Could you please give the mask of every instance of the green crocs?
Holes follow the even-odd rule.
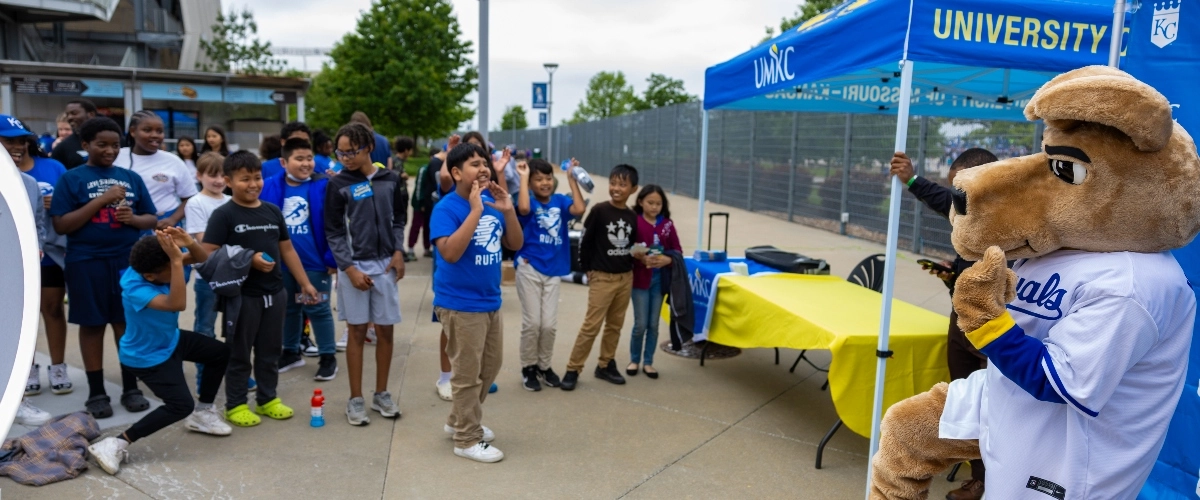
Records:
[[[293,409],[284,405],[279,398],[275,398],[267,403],[258,405],[255,410],[255,413],[277,420],[282,420],[291,418],[294,414]]]
[[[248,404],[242,404],[226,411],[226,419],[229,423],[239,427],[250,427],[255,426],[261,423],[261,419],[249,410]]]

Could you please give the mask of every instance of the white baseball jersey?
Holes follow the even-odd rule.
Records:
[[[1170,253],[1098,253],[1064,250],[1036,259],[1018,261],[1013,269],[1019,277],[1016,299],[1007,306],[1010,314],[990,323],[1013,325],[980,350],[989,356],[989,367],[951,385],[941,423],[942,438],[978,439],[987,469],[986,486],[989,499],[1135,499],[1149,474],[1161,448],[1184,383],[1196,306],[1195,296],[1178,263]]]

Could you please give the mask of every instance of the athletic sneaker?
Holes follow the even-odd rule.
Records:
[[[346,349],[348,341],[348,329],[344,329],[342,336],[335,342],[336,350],[343,353]]]
[[[493,463],[498,462],[504,458],[503,452],[485,442],[481,441],[475,445],[465,449],[455,448],[453,453],[457,456],[484,463]]]
[[[365,400],[361,397],[357,397],[349,399],[347,406],[346,413],[348,421],[351,425],[358,426],[363,426],[369,424],[369,418],[367,415],[365,407]]]
[[[496,393],[498,390],[498,386],[496,383],[492,383],[489,388],[488,394]]]
[[[278,373],[284,373],[292,369],[302,367],[306,365],[305,361],[298,352],[292,351],[284,351],[278,362]]]
[[[495,436],[492,430],[485,426],[481,425],[483,432],[483,441],[489,443],[495,440]],[[453,437],[454,429],[447,424],[444,427],[444,432],[449,435]]]
[[[338,372],[338,367],[336,357],[331,354],[325,354],[320,357],[318,370],[314,378],[315,380],[322,381],[326,381],[333,380]]]
[[[447,381],[443,383],[439,382],[435,383],[435,385],[439,398],[445,401],[453,401],[452,391],[452,387],[451,382]]]
[[[31,366],[24,395],[29,396],[37,395],[41,393],[40,377],[39,374],[40,365],[35,364]]]
[[[48,367],[49,380],[52,393],[59,395],[71,393],[73,389],[72,381],[69,377],[67,365],[64,362],[59,364],[53,364]]]
[[[538,376],[544,385],[555,388],[561,386],[561,381],[557,374],[550,367],[545,370],[538,370]]]
[[[126,449],[129,444],[129,442],[114,436],[103,439],[88,447],[89,452],[103,470],[111,475],[115,475],[119,471],[120,465],[127,457]]]
[[[625,379],[620,373],[616,367],[615,360],[610,360],[608,364],[604,367],[597,366],[595,370],[595,377],[617,385],[622,385],[626,383]]]
[[[578,371],[574,371],[568,370],[561,381],[560,386],[561,389],[567,391],[573,391],[576,387],[578,379],[579,373]]]
[[[377,344],[377,337],[374,328],[368,328],[365,337],[365,345],[369,345],[373,346]]]
[[[378,393],[374,393],[371,409],[380,413],[385,418],[401,418],[401,412],[397,405],[393,402],[391,395],[388,391]]]
[[[30,427],[38,427],[47,423],[53,418],[51,414],[35,406],[26,399],[22,399],[18,409],[15,421],[17,424]]]
[[[319,349],[313,342],[311,337],[306,333],[301,336],[301,353],[307,357],[319,357]]]
[[[522,368],[522,385],[524,389],[534,392],[539,391],[542,389],[541,385],[538,380],[538,369],[536,365],[531,365]]]
[[[248,381],[248,387],[247,389],[248,393],[251,392],[256,392],[257,387],[257,383],[256,382],[253,378],[249,378]]]
[[[211,406],[205,409],[197,409],[185,420],[185,427],[189,430],[212,435],[221,436],[231,435],[232,429],[224,420],[223,411],[214,406]]]

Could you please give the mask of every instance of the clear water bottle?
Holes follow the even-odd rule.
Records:
[[[575,166],[570,169],[570,174],[574,176],[581,189],[588,193],[592,193],[594,188],[594,183],[586,171],[581,166]]]

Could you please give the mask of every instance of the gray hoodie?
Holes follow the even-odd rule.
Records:
[[[224,323],[221,336],[228,337],[233,333],[241,306],[241,288],[249,274],[253,257],[255,252],[237,245],[225,245],[210,254],[205,262],[195,265],[195,269],[209,285],[218,298],[215,309],[223,313]]]

